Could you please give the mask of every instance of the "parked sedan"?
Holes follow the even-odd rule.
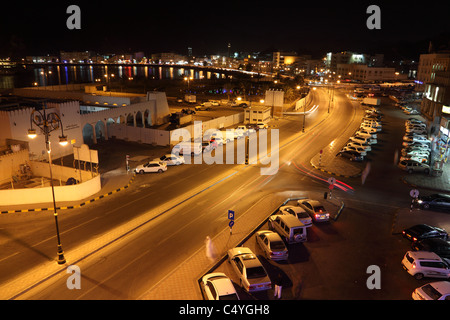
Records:
[[[444,194],[430,194],[432,195],[420,196],[414,200],[414,204],[421,208],[426,209],[438,209],[443,210],[450,213],[450,195]]]
[[[359,152],[353,151],[342,151],[337,154],[337,156],[338,156],[349,159],[351,161],[362,161],[364,160],[364,156],[362,156]]]
[[[448,240],[448,234],[444,229],[432,226],[425,224],[418,224],[413,226],[402,231],[402,235],[409,240],[414,242],[416,241],[420,241],[424,239],[435,238],[440,238],[444,240]]]
[[[307,213],[305,209],[297,206],[283,206],[279,208],[280,214],[292,215],[294,216],[307,227],[310,227],[312,224],[312,220],[308,213]]]
[[[409,173],[418,172],[422,172],[429,175],[430,169],[429,165],[413,160],[409,159],[411,160],[401,160],[398,165],[400,169],[401,168]]]
[[[400,162],[403,161],[409,160],[416,161],[420,163],[427,163],[429,159],[429,156],[427,155],[412,155],[408,156],[401,156],[400,158]]]
[[[235,247],[227,251],[228,261],[239,278],[240,286],[248,292],[262,291],[271,289],[272,286],[271,281],[265,269],[255,254],[247,247]]]
[[[159,158],[156,158],[152,161],[160,161],[166,163],[167,166],[173,165],[177,165],[184,164],[185,162],[185,160],[183,156],[179,156],[174,154],[166,154]]]
[[[208,274],[202,277],[200,285],[203,295],[205,300],[239,300],[239,297],[235,289],[233,284],[229,278],[225,274],[220,272]]]
[[[274,260],[274,261],[281,260],[288,260],[288,250],[285,245],[282,239],[278,233],[268,230],[257,231],[255,236],[257,244],[261,247],[267,259]]]
[[[362,155],[362,156],[366,156],[367,154],[367,153],[364,148],[360,147],[352,146],[345,146],[342,151],[355,151]]]
[[[450,242],[446,240],[439,238],[429,238],[431,239],[426,239],[419,241],[413,242],[411,246],[413,250],[418,251],[427,251],[436,253],[436,254],[442,258],[449,259],[450,259]]]
[[[429,283],[417,288],[416,288],[412,294],[412,298],[415,300],[450,300],[450,282],[446,281],[439,281],[435,282]]]
[[[302,199],[297,201],[298,205],[306,210],[314,221],[315,222],[324,222],[329,221],[329,219],[330,215],[319,201],[310,199]]]
[[[165,171],[167,171],[167,166],[164,162],[158,161],[151,161],[147,163],[142,165],[138,165],[135,169],[135,172],[141,174],[155,172],[161,173]]]

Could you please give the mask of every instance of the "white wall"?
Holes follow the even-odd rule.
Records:
[[[51,203],[53,200],[51,187],[42,187],[40,188],[10,189],[6,190],[0,190],[0,202],[4,205],[18,205],[40,203]],[[60,206],[59,202],[72,201],[79,201],[87,198],[100,191],[101,189],[101,183],[100,175],[80,184],[65,186],[54,186],[56,205]]]

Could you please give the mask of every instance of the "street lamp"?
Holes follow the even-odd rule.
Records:
[[[28,137],[32,139],[36,138],[37,134],[35,129],[33,129],[33,122],[38,127],[45,136],[45,140],[49,163],[50,175],[54,212],[57,236],[57,246],[58,264],[64,264],[66,261],[62,248],[59,231],[58,220],[55,197],[52,171],[51,144],[49,138],[51,132],[61,128],[61,136],[59,136],[59,143],[64,146],[68,144],[67,136],[64,135],[62,123],[58,114],[54,112],[46,113],[46,105],[33,110],[30,117],[30,128],[28,131]]]

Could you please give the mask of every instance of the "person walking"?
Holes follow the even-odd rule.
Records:
[[[216,257],[215,250],[211,239],[208,235],[205,240],[206,254],[207,258],[211,261],[214,261]]]
[[[278,299],[281,299],[282,287],[282,275],[280,271],[276,273],[276,275],[273,282],[274,282],[274,297]]]

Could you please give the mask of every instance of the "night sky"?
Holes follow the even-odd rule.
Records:
[[[187,47],[192,47],[194,55],[227,53],[227,44],[231,43],[231,51],[246,51],[283,50],[322,56],[329,51],[337,52],[346,50],[368,53],[393,53],[405,58],[413,57],[420,53],[426,53],[430,39],[437,39],[439,43],[448,44],[450,29],[450,1],[415,2],[411,1],[270,1],[153,1],[115,1],[89,1],[91,2],[46,1],[2,3],[0,25],[0,55],[25,55],[58,54],[60,50],[71,51],[91,50],[101,53],[129,53],[143,51],[147,54],[171,51],[187,55]],[[68,30],[66,26],[67,15],[66,10],[70,4],[77,4],[81,9],[81,30]],[[381,10],[381,30],[370,30],[365,26],[369,15],[365,11],[370,4],[378,4]]]

